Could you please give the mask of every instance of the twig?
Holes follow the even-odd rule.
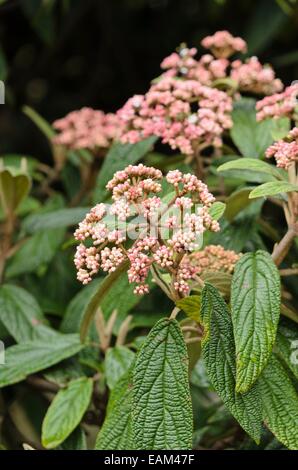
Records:
[[[30,385],[41,390],[49,392],[55,393],[61,388],[56,384],[48,381],[40,377],[32,375],[32,376],[27,377],[26,382]]]
[[[294,226],[289,226],[288,230],[284,236],[279,243],[275,245],[272,254],[272,258],[276,265],[279,266],[282,262],[288,253],[293,242],[295,238],[298,234],[298,231],[296,225]]]
[[[287,269],[283,269],[279,270],[280,276],[285,276],[298,275],[298,268],[289,268]]]
[[[180,311],[181,310],[177,307],[175,307],[172,311],[169,318],[171,319],[175,319]]]

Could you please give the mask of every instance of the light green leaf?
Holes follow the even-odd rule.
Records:
[[[37,302],[33,296],[23,288],[13,285],[5,284],[0,287],[0,319],[13,338],[18,342],[29,341],[44,335],[44,331],[40,329],[40,326],[48,324]]]
[[[298,330],[296,325],[292,324],[290,328],[290,323],[284,324],[279,325],[277,334],[275,346],[274,350],[279,357],[287,366],[291,371],[298,380]]]
[[[177,307],[178,307],[184,311],[188,317],[197,322],[201,321],[200,320],[201,297],[200,295],[191,295],[177,301],[176,303]]]
[[[298,451],[298,395],[288,375],[278,359],[272,354],[270,361],[260,377],[260,385],[263,408],[263,417],[266,424],[270,430],[276,437],[281,442],[290,449]]]
[[[201,317],[204,328],[204,336],[202,342],[203,356],[205,363],[207,374],[214,388],[226,406],[247,433],[258,443],[260,439],[262,414],[258,388],[254,386],[247,392],[243,394],[235,392],[236,378],[236,372],[235,349],[231,316],[226,304],[216,288],[206,283],[202,293],[202,300]]]
[[[53,229],[36,232],[34,235],[27,239],[11,259],[8,264],[5,274],[7,279],[15,277],[25,273],[34,272],[41,266],[50,262],[64,239],[65,230],[63,229]]]
[[[233,127],[231,130],[231,136],[235,144],[241,152],[244,157],[251,157],[260,158],[268,147],[273,141],[271,130],[272,128],[272,120],[265,120],[260,122],[256,122],[255,100],[249,99],[242,99],[236,103],[236,104],[232,114],[233,122]]]
[[[108,349],[105,359],[105,371],[106,379],[108,387],[112,390],[121,377],[127,372],[131,365],[134,359],[135,354],[128,348],[123,346],[115,346],[115,347]]]
[[[281,179],[281,172],[273,165],[263,161],[262,160],[258,160],[254,158],[241,158],[236,160],[231,161],[219,166],[217,170],[218,172],[222,172],[230,170],[246,170],[265,173],[277,179]]]
[[[0,169],[0,204],[4,213],[9,214],[13,213],[28,194],[30,190],[31,186],[31,180],[29,176],[24,172],[11,166],[11,168]]]
[[[123,169],[130,164],[134,164],[142,158],[151,148],[157,139],[156,137],[149,137],[148,139],[134,144],[127,144],[115,143],[111,148],[106,156],[100,172],[99,172],[93,198],[94,203],[100,202],[107,198],[108,193],[106,189],[106,185],[113,176],[115,172]]]
[[[256,253],[247,253],[240,258],[236,265],[232,282],[231,299],[232,317],[236,348],[236,364],[237,372],[236,389],[240,392],[245,392],[253,385],[268,362],[275,340],[280,313],[280,278],[278,270],[269,254],[259,249]]]
[[[75,225],[79,223],[85,216],[89,209],[90,208],[79,207],[74,208],[62,209],[56,210],[58,211],[29,215],[24,221],[22,227],[26,232],[31,234],[40,230],[53,229]]]
[[[257,187],[250,193],[249,198],[251,199],[259,197],[264,197],[271,196],[282,193],[293,192],[297,192],[298,190],[298,185],[295,185],[285,181],[277,181],[275,182],[268,182],[261,185]]]
[[[65,359],[74,355],[84,347],[77,334],[63,335],[58,333],[44,338],[15,345],[8,348],[5,353],[5,364],[1,365],[0,376],[0,387],[2,387],[22,381],[29,375],[47,368]]]
[[[188,378],[188,358],[186,346],[177,320],[161,319],[152,329],[142,346],[138,354],[133,372],[133,403],[132,422],[134,433],[134,439],[138,449],[145,450],[167,450],[176,449],[183,450],[190,449],[192,445],[192,409]]]
[[[225,212],[226,208],[226,204],[222,202],[218,201],[217,201],[210,207],[209,212],[212,217],[214,220],[218,220],[222,217]]]
[[[93,388],[93,383],[91,378],[83,377],[70,382],[66,388],[59,390],[49,407],[45,416],[42,426],[42,443],[45,448],[50,449],[57,447],[60,444],[70,435],[80,422],[89,405]]]
[[[135,446],[133,438],[131,418],[132,406],[132,391],[131,370],[129,370],[118,382],[111,393],[107,409],[107,414],[103,425],[97,437],[95,449],[97,450],[134,450]]]

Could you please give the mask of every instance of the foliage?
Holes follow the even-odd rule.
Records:
[[[190,56],[202,68],[202,64],[184,44],[174,55],[174,66],[164,65],[162,73],[153,83],[140,104],[137,96],[112,117],[114,136],[95,146],[75,133],[71,145],[60,143],[70,118],[86,129],[78,111],[52,124],[30,107],[24,108],[24,113],[46,140],[51,153],[52,163],[19,154],[5,154],[0,156],[0,340],[5,346],[5,363],[0,364],[0,446],[9,449],[19,449],[24,443],[37,449],[161,450],[269,448],[273,445],[298,451],[298,315],[297,311],[298,195],[298,153],[285,152],[298,141],[296,104],[285,116],[275,115],[261,120],[258,116],[260,75],[249,89],[229,69],[237,66],[228,61],[224,76],[202,84],[192,68],[181,73],[179,62]],[[150,218],[150,213],[159,203],[166,208],[158,219],[163,229],[173,222],[168,212],[175,207],[183,218],[190,208],[187,238],[173,231],[165,241],[162,229],[156,237],[141,238],[142,230],[126,241],[117,238],[127,223],[129,233],[133,232],[136,217]],[[55,35],[54,2],[36,11],[30,1],[23,13],[32,19],[32,25],[44,42],[50,44]],[[116,230],[110,213],[105,215],[109,202],[119,216],[123,194],[132,202],[133,210],[118,220]],[[271,98],[283,88],[270,67],[270,92],[262,91]],[[166,91],[175,95],[171,112],[164,103],[162,87],[170,84]],[[228,60],[227,51],[212,45],[213,61]],[[284,151],[282,162],[268,150],[277,142]],[[249,50],[262,50],[260,35],[249,43]],[[153,113],[152,122],[137,113],[143,104],[143,112]],[[221,118],[217,114],[220,96],[225,104]],[[280,21],[280,10],[274,10],[272,25]],[[184,134],[169,138],[177,127]],[[211,116],[202,135],[205,114]],[[100,114],[102,132],[107,114]],[[241,66],[251,63],[244,58]]]

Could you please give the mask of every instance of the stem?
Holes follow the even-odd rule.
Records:
[[[294,226],[289,226],[288,230],[282,239],[279,243],[275,245],[272,254],[272,258],[276,265],[279,266],[282,262],[288,253],[293,242],[298,233],[298,227]]]
[[[171,319],[175,319],[180,311],[181,310],[177,307],[175,307],[172,311],[169,318]]]
[[[15,221],[15,217],[13,213],[9,213],[7,216],[6,220],[4,222],[2,227],[3,231],[2,232],[2,236],[0,242],[0,282],[2,282],[5,266],[6,260],[10,251],[12,242],[12,237],[14,229]]]
[[[60,388],[57,384],[50,382],[42,378],[35,376],[29,376],[26,380],[27,383],[37,389],[49,392],[56,393]]]
[[[283,269],[279,270],[280,276],[285,276],[298,275],[298,268],[289,268],[287,269]]]

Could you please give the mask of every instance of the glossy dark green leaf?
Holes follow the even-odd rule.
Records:
[[[80,422],[89,405],[93,388],[93,382],[91,378],[83,377],[72,381],[64,388],[59,391],[50,405],[45,416],[42,427],[42,443],[45,448],[50,449],[57,447],[60,444],[71,434]]]
[[[128,371],[134,359],[135,354],[128,348],[124,346],[116,346],[107,350],[105,361],[105,371],[106,379],[108,387],[112,390],[121,377]]]
[[[23,288],[10,284],[4,284],[0,286],[0,320],[14,339],[18,342],[32,340],[44,335],[44,329],[39,327],[48,324],[37,302],[33,296]]]
[[[5,364],[1,365],[0,384],[0,388],[23,380],[29,375],[47,368],[65,359],[74,355],[84,347],[77,334],[64,335],[56,333],[45,338],[22,343],[8,348],[5,352]]]
[[[25,273],[29,273],[37,271],[39,267],[50,262],[56,253],[64,238],[65,230],[62,228],[58,229],[45,230],[37,232],[25,241],[14,255],[9,261],[5,274],[7,279],[10,279]]]

